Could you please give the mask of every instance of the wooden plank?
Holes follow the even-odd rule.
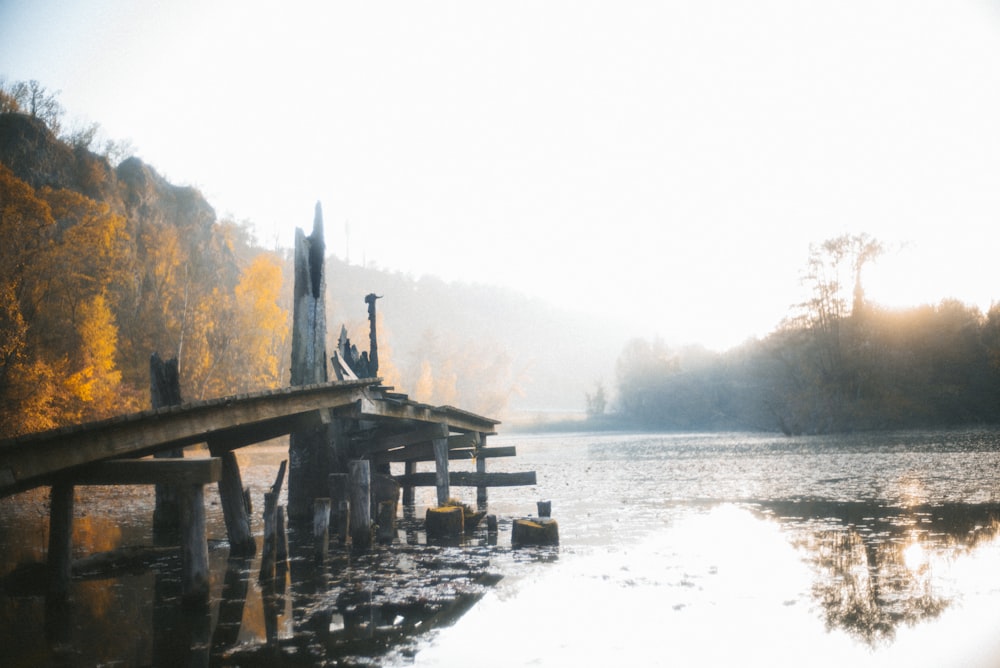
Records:
[[[358,419],[390,419],[447,424],[453,431],[476,431],[493,434],[498,421],[449,407],[436,408],[431,406],[410,401],[392,401],[367,395],[356,405],[354,417]]]
[[[46,482],[45,477],[62,470],[110,458],[142,456],[156,451],[205,441],[213,435],[223,436],[227,430],[242,429],[247,433],[258,427],[270,437],[274,434],[266,429],[269,422],[284,420],[291,416],[329,408],[352,406],[364,395],[363,389],[378,381],[368,378],[362,381],[325,383],[194,403],[181,406],[141,412],[104,421],[25,436],[0,442],[0,497]]]
[[[510,486],[524,486],[537,484],[535,471],[524,472],[500,473],[455,472],[451,471],[449,475],[449,486],[464,487],[470,487],[487,486],[491,487]],[[419,472],[394,477],[400,484],[406,486],[413,486],[432,487],[437,485],[436,472]]]
[[[164,483],[201,485],[220,481],[222,474],[222,459],[213,457],[200,459],[184,458],[127,460],[110,460],[87,466],[74,473],[68,478],[74,485],[134,485]]]
[[[420,443],[429,443],[436,438],[448,437],[449,430],[446,424],[424,424],[415,426],[408,430],[374,438],[368,442],[360,445],[363,452],[367,454],[385,451]]]
[[[416,445],[392,451],[373,457],[373,461],[382,462],[434,461],[433,447],[429,442]],[[498,457],[511,457],[516,456],[516,449],[513,445],[504,447],[484,448],[478,451],[471,449],[461,449],[449,450],[449,460],[461,460],[484,459]]]

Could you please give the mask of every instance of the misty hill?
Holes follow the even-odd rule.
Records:
[[[614,323],[585,316],[504,288],[479,284],[450,283],[431,276],[414,277],[402,273],[351,265],[332,256],[327,262],[328,319],[332,337],[339,334],[341,323],[346,323],[358,348],[367,348],[365,294],[373,292],[384,297],[377,303],[381,320],[380,353],[385,346],[404,383],[400,390],[417,394],[428,389],[419,387],[422,375],[452,371],[455,375],[455,400],[472,410],[502,409],[498,398],[505,395],[510,412],[579,411],[585,407],[585,392],[593,392],[598,382],[613,387],[615,363],[627,337]],[[439,394],[434,397],[448,404],[449,396]],[[421,371],[421,361],[427,361],[432,368]],[[485,395],[498,395],[492,402],[483,400]]]
[[[105,157],[55,136],[42,120],[18,113],[0,114],[0,159],[5,197],[18,205],[2,222],[9,241],[1,258],[13,292],[2,306],[16,324],[8,349],[18,352],[0,367],[0,397],[4,414],[30,416],[7,430],[34,429],[148,405],[148,358],[152,352],[181,359],[183,395],[194,399],[287,384],[292,273],[288,253],[283,258],[255,246],[247,228],[222,220],[197,189],[171,184],[151,167],[134,156],[113,167]],[[329,351],[345,323],[356,343],[367,348],[365,293],[379,293],[381,376],[418,400],[452,405],[502,418],[518,412],[581,410],[599,382],[612,388],[615,362],[625,338],[609,321],[590,318],[508,290],[358,266],[330,257],[327,266]],[[80,320],[80,308],[94,308],[102,327]],[[67,388],[61,378],[89,378],[86,386]],[[102,374],[95,374],[94,349],[103,346]],[[99,410],[94,395],[100,383],[106,396]]]

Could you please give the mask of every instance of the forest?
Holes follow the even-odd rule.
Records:
[[[865,300],[862,271],[882,253],[882,243],[863,234],[843,236],[814,245],[803,276],[811,295],[774,333],[719,355],[695,348],[671,350],[660,341],[637,339],[627,344],[617,363],[618,420],[648,428],[676,430],[749,429],[804,434],[988,424],[1000,422],[1000,306],[994,306],[986,313],[955,300],[901,310],[884,309]]]
[[[418,401],[452,405],[503,419],[509,410],[586,408],[593,426],[680,430],[742,429],[806,433],[996,423],[1000,414],[1000,306],[985,313],[954,300],[905,310],[888,310],[864,299],[863,272],[882,252],[882,243],[861,233],[817,243],[806,262],[805,280],[811,295],[771,335],[720,354],[692,346],[672,350],[661,339],[629,339],[616,323],[563,311],[554,305],[490,286],[447,283],[349,263],[331,254],[327,259],[328,352],[345,326],[353,342],[367,342],[366,293],[383,295],[378,314],[380,377]],[[292,257],[287,249],[265,249],[253,237],[249,223],[220,218],[196,188],[173,185],[132,153],[128,143],[101,139],[99,125],[67,130],[57,96],[36,82],[0,83],[0,421],[0,438],[149,408],[149,357],[178,358],[184,400],[198,400],[288,385]],[[312,203],[302,203],[303,220],[288,223],[305,229],[311,222]],[[603,374],[614,367],[614,384],[606,389]]]
[[[196,188],[173,185],[129,152],[127,142],[99,141],[100,127],[64,131],[63,111],[55,95],[36,82],[0,83],[0,296],[0,438],[149,408],[149,361],[152,354],[178,359],[183,400],[192,401],[288,385],[293,267],[290,249],[263,249],[252,235],[250,224],[221,219]],[[381,375],[387,383],[427,403],[456,405],[486,415],[500,415],[550,362],[507,352],[535,334],[560,327],[551,308],[488,286],[452,285],[431,277],[415,278],[369,266],[355,266],[331,255],[327,258],[328,350],[332,352],[343,325],[354,342],[368,342],[365,293],[383,294],[378,317]],[[307,215],[288,224],[308,229],[312,222],[312,202],[301,204]]]

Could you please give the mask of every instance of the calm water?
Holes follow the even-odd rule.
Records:
[[[7,577],[0,598],[0,650],[4,665],[176,665],[180,663],[240,665],[316,665],[339,660],[396,666],[649,665],[843,666],[1000,666],[1000,432],[911,432],[895,434],[790,438],[752,434],[590,434],[494,437],[489,445],[516,445],[517,458],[489,461],[490,470],[537,470],[538,486],[490,490],[490,510],[501,517],[501,532],[494,546],[482,530],[460,547],[427,546],[417,521],[402,521],[398,544],[362,555],[336,552],[317,568],[305,543],[293,536],[291,569],[277,586],[260,586],[255,562],[228,561],[224,528],[214,491],[207,495],[213,569],[212,606],[200,614],[179,610],[177,560],[167,556],[113,578],[75,578],[68,610],[48,610],[27,576]],[[151,545],[149,488],[85,488],[78,491],[74,543],[78,557],[118,545]],[[0,577],[25,562],[45,559],[47,498],[39,494],[0,501]],[[510,550],[510,518],[533,514],[538,499],[551,499],[562,539],[559,550]],[[258,510],[283,452],[278,447],[241,451],[241,464]],[[468,502],[475,490],[459,490]],[[430,502],[429,488],[417,503]]]

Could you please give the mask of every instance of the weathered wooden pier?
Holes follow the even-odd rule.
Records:
[[[477,487],[477,504],[485,508],[489,486],[535,485],[535,472],[497,473],[486,471],[489,458],[515,456],[514,447],[487,447],[487,438],[495,433],[499,421],[449,406],[430,406],[395,391],[373,375],[378,367],[374,312],[376,296],[365,297],[371,320],[371,352],[363,357],[363,374],[348,350],[338,350],[331,360],[336,380],[328,383],[326,371],[322,221],[318,204],[313,234],[307,238],[298,230],[296,249],[296,311],[293,317],[292,387],[177,405],[162,405],[154,388],[154,409],[101,421],[0,441],[0,497],[42,486],[52,486],[49,544],[50,595],[66,595],[70,579],[74,487],[116,484],[170,485],[177,497],[185,601],[206,601],[208,594],[208,549],[205,530],[204,485],[217,483],[232,554],[253,554],[256,549],[235,450],[283,436],[290,436],[288,494],[290,519],[312,519],[315,499],[336,524],[336,531],[346,538],[345,513],[350,515],[354,546],[366,547],[371,538],[371,520],[381,512],[385,525],[388,509],[377,502],[402,490],[403,505],[414,504],[414,487],[435,486],[439,505],[451,497],[451,487]],[[474,461],[475,470],[451,471],[450,461]],[[208,446],[193,457],[183,457],[183,448],[201,444]],[[392,474],[392,463],[402,463],[402,473]],[[433,470],[418,470],[424,462],[433,464]]]

